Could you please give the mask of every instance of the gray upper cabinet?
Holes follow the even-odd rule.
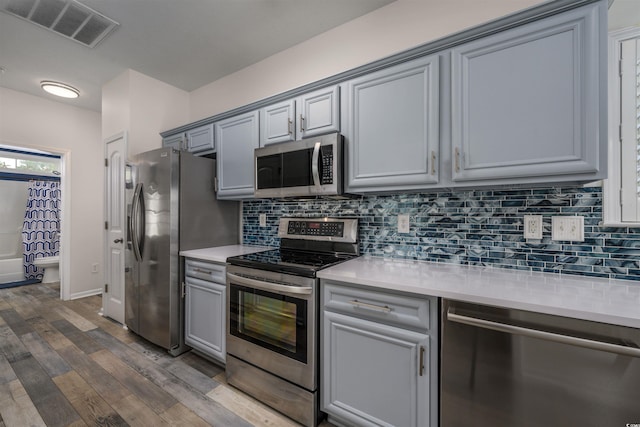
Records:
[[[327,133],[340,131],[340,124],[339,120],[340,116],[339,109],[340,102],[339,97],[339,86],[332,86],[303,95],[299,98],[298,125],[298,139],[305,138]]]
[[[223,120],[215,123],[215,136],[217,143],[217,163],[218,199],[232,199],[239,200],[253,197],[254,189],[254,176],[253,172],[254,150],[259,147],[259,111],[254,111]]]
[[[357,193],[428,188],[439,182],[439,56],[433,55],[397,65],[344,83],[345,92],[342,108],[344,120],[342,125],[347,149],[347,192]]]
[[[197,154],[209,154],[215,152],[213,123],[186,131],[187,151]]]
[[[163,147],[170,147],[180,151],[184,150],[185,146],[185,133],[179,133],[174,135],[168,136],[163,138],[162,143]]]
[[[337,131],[344,135],[345,158],[344,171],[345,192],[356,194],[421,191],[428,189],[587,182],[607,178],[607,99],[606,62],[607,1],[559,1],[548,2],[332,77],[316,83],[317,90],[305,93],[303,88],[243,107],[231,119],[228,112],[205,121],[217,123],[211,138],[200,122],[164,134],[163,143],[202,154],[217,152],[220,198],[248,198],[253,196],[253,148]]]
[[[274,143],[292,141],[296,139],[295,119],[296,115],[295,110],[295,100],[287,100],[261,109],[260,114],[260,122],[261,126],[260,135],[260,145],[263,146]]]
[[[180,133],[163,138],[163,148],[168,146],[178,150],[191,152],[197,155],[203,155],[210,154],[215,152],[214,133],[213,124],[207,124]]]
[[[606,176],[606,80],[603,68],[606,62],[606,3],[599,2],[470,42],[451,49],[452,83],[451,115],[452,129],[452,179],[459,184],[556,182],[600,179]]]
[[[340,131],[339,93],[339,86],[332,86],[306,94],[294,99],[288,100],[262,108],[260,112],[261,136],[261,147],[273,143],[291,141],[327,133]]]

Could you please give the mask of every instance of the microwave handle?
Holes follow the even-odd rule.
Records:
[[[314,183],[317,188],[321,187],[318,164],[319,159],[321,142],[319,141],[315,143],[313,152],[312,157],[312,175]]]

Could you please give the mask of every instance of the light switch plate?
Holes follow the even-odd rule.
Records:
[[[524,239],[542,239],[543,232],[542,231],[542,215],[524,215]]]
[[[398,232],[401,233],[409,233],[410,231],[410,216],[407,214],[401,214],[397,216],[398,228]]]
[[[264,213],[260,213],[259,216],[259,226],[262,227],[266,227],[266,214]]]
[[[584,241],[584,216],[554,216],[552,219],[552,240],[557,241]]]

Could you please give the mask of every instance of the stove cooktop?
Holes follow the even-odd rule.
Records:
[[[228,258],[227,262],[232,265],[297,275],[301,276],[314,278],[318,270],[355,258],[358,255],[346,254],[338,254],[314,252],[296,251],[281,249],[276,249]]]
[[[280,249],[254,253],[228,258],[227,262],[231,265],[315,278],[318,270],[355,258],[359,254],[357,236],[358,220],[351,218],[285,218],[279,220],[278,236],[280,240]]]

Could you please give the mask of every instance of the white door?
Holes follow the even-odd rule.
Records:
[[[126,134],[124,132],[105,140],[105,268],[105,283],[102,301],[102,315],[124,324],[124,305],[125,255],[126,233],[125,176],[127,141]]]

